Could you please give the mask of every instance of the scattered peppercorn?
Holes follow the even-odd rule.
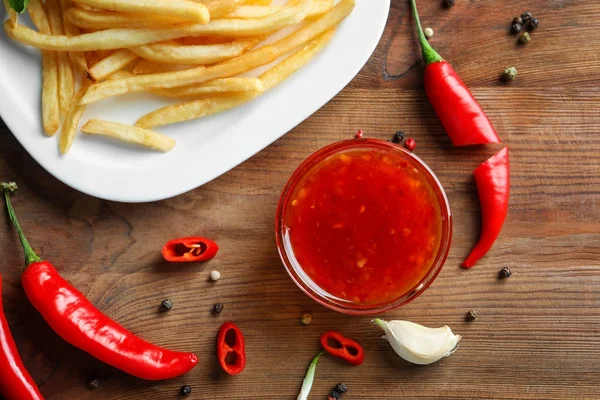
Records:
[[[522,24],[520,23],[513,23],[511,26],[511,30],[513,33],[517,33],[521,32],[522,28]]]
[[[166,299],[162,301],[161,306],[164,311],[168,311],[172,309],[173,307],[173,303],[171,300],[167,299]]]
[[[414,151],[416,148],[416,142],[413,138],[409,138],[406,140],[405,147],[410,151]]]
[[[530,40],[530,36],[528,32],[523,32],[519,37],[518,42],[521,44],[525,44],[529,42]]]
[[[347,385],[343,383],[339,383],[338,385],[337,383],[335,390],[342,394],[343,394],[347,392],[348,390]]]
[[[304,325],[309,325],[312,321],[312,315],[309,313],[303,313],[301,316],[301,323]]]
[[[93,378],[88,381],[88,388],[91,390],[95,390],[99,388],[100,387],[100,383],[99,379],[95,378]]]
[[[429,27],[424,29],[424,34],[427,39],[429,39],[433,37],[434,36],[434,32],[432,28]]]
[[[394,136],[392,140],[395,143],[400,143],[404,140],[405,136],[404,132],[402,131],[397,131]]]
[[[508,267],[502,267],[499,273],[499,277],[502,278],[509,278],[512,274],[512,272],[510,268]]]
[[[221,303],[216,303],[215,305],[214,303],[213,310],[216,314],[217,312],[217,314],[222,312],[224,308],[224,305]]]
[[[364,133],[362,129],[358,130],[358,131],[355,136],[355,138],[359,139],[362,138]]]
[[[531,31],[532,30],[536,29],[539,25],[539,20],[536,18],[532,18],[528,27]]]
[[[478,317],[478,316],[476,312],[477,311],[471,310],[467,312],[466,316],[466,320],[469,321],[475,321]]]
[[[524,23],[526,24],[530,22],[533,17],[532,13],[530,12],[524,12],[523,14],[522,12],[521,18],[523,22]]]
[[[516,68],[514,67],[506,67],[501,74],[503,79],[506,81],[511,81],[515,79],[517,75],[518,72]]]
[[[514,17],[513,21],[513,25],[514,23],[523,24],[523,19],[520,17]]]
[[[340,394],[336,389],[332,389],[329,394],[329,397],[337,400],[340,399]]]
[[[449,7],[453,6],[455,4],[455,0],[445,0],[445,4]]]
[[[180,392],[182,395],[186,396],[190,394],[191,394],[192,390],[190,386],[189,385],[185,385],[181,387]]]
[[[210,272],[210,278],[212,281],[216,281],[220,279],[221,275],[219,271],[215,270],[214,270]]]

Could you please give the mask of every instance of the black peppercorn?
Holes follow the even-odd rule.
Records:
[[[539,25],[539,20],[536,18],[532,18],[528,27],[531,31],[532,30],[536,29]]]
[[[518,41],[519,44],[525,44],[529,42],[530,40],[530,36],[528,32],[524,32],[520,34]]]
[[[520,17],[514,17],[513,21],[513,25],[514,23],[523,24],[523,19]]]
[[[342,394],[347,392],[348,390],[347,385],[343,383],[339,383],[338,385],[337,383],[335,390]]]
[[[509,278],[512,274],[512,272],[510,268],[508,267],[502,267],[499,273],[499,277],[502,278]]]
[[[403,131],[397,131],[394,136],[392,141],[395,143],[401,143],[404,139],[405,135]]]
[[[474,321],[476,320],[478,316],[476,312],[477,311],[471,310],[467,312],[466,317],[465,317],[467,321]]]
[[[531,21],[533,17],[531,12],[524,12],[521,16],[522,21],[526,24],[530,22]]]
[[[166,299],[162,302],[161,306],[164,311],[168,311],[172,309],[173,308],[173,304],[171,300],[167,299]]]
[[[215,303],[213,307],[213,311],[216,313],[221,313],[223,311],[224,307],[225,306],[221,303]]]
[[[455,4],[455,0],[445,0],[445,2],[446,6],[450,7],[454,5]]]
[[[186,396],[190,394],[191,394],[192,390],[190,386],[189,385],[185,385],[181,387],[180,392],[182,395]]]
[[[513,33],[517,33],[521,32],[522,28],[522,24],[520,23],[513,23],[511,26],[511,30]]]
[[[91,390],[95,390],[99,388],[100,386],[100,382],[97,378],[93,378],[88,381],[88,388]]]
[[[338,399],[340,399],[340,394],[336,389],[332,389],[329,394],[330,397],[337,400]]]
[[[501,75],[503,80],[507,81],[511,81],[515,79],[517,75],[518,72],[516,68],[514,67],[507,67],[503,70]]]

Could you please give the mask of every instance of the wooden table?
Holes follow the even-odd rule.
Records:
[[[32,244],[101,309],[144,338],[172,348],[197,352],[201,362],[189,375],[167,382],[146,382],[126,376],[68,345],[55,334],[28,303],[18,279],[23,258],[15,234],[5,219],[0,230],[4,308],[25,362],[47,399],[175,399],[182,384],[193,387],[192,399],[295,399],[310,358],[319,351],[318,338],[323,331],[336,328],[362,343],[367,355],[363,367],[350,367],[327,357],[320,362],[311,399],[325,399],[328,390],[340,380],[351,388],[345,399],[533,399],[600,399],[600,48],[600,4],[592,0],[472,1],[458,0],[454,9],[443,9],[438,1],[420,1],[424,25],[435,28],[433,44],[454,66],[478,99],[511,150],[512,187],[510,211],[503,232],[490,253],[476,268],[466,271],[457,267],[479,236],[479,207],[471,171],[498,148],[454,149],[423,94],[420,55],[406,0],[393,3],[385,35],[367,66],[343,92],[303,124],[242,165],[201,188],[171,200],[141,205],[111,203],[80,194],[52,178],[28,156],[3,124],[0,128],[0,179],[17,178],[22,190],[13,199]],[[349,137],[360,127],[370,136],[388,140],[398,128],[418,140],[417,154],[431,166],[447,190],[454,214],[454,241],[447,264],[435,283],[414,303],[384,315],[389,319],[406,319],[432,326],[448,325],[465,338],[454,356],[428,367],[411,366],[397,357],[368,319],[345,316],[319,306],[300,292],[284,271],[275,248],[273,226],[276,203],[286,179],[305,157],[325,145]],[[209,264],[176,266],[163,263],[158,249],[172,237],[198,234],[214,238],[222,248],[217,258]],[[242,375],[230,378],[218,369],[214,342],[219,325],[228,319],[237,322],[247,336],[248,366]],[[520,47],[507,31],[512,18],[527,7],[541,20],[529,44]],[[498,80],[498,72],[510,64],[520,69],[518,78],[508,86]],[[166,297],[176,305],[170,313],[158,313],[158,305]],[[515,274],[502,282],[496,277],[501,266],[510,266]],[[85,384],[91,375],[102,381],[100,390],[90,392]],[[222,278],[217,284],[206,281],[211,269],[221,270]],[[305,311],[313,313],[312,325],[300,326],[299,317]],[[216,301],[224,303],[225,311],[216,318],[210,311]],[[464,321],[466,311],[475,309],[480,317],[472,324]]]

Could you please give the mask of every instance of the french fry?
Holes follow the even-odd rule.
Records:
[[[153,61],[144,59],[140,59],[140,60],[133,69],[132,72],[134,75],[138,75],[149,74],[158,72],[161,67],[160,63]]]
[[[73,73],[68,54],[64,53],[58,53],[57,57],[59,81],[59,104],[61,117],[66,111],[69,103],[75,92],[75,86]],[[48,18],[50,29],[53,35],[64,35],[64,29],[61,10],[59,2],[56,0],[46,0],[45,7]]]
[[[139,58],[135,53],[127,49],[122,49],[110,55],[97,63],[92,67],[83,72],[84,76],[92,82],[97,82],[103,80],[110,75],[124,68]]]
[[[99,83],[91,86],[82,101],[86,103],[94,102],[109,97],[132,92],[150,91],[154,89],[162,89],[197,84],[220,78],[230,77],[269,63],[278,57],[303,45],[339,23],[352,11],[355,5],[355,0],[341,0],[335,7],[318,19],[313,21],[297,31],[269,45],[251,51],[231,60],[209,67],[200,67],[182,71],[144,75],[125,79]]]
[[[250,5],[248,6],[243,6],[236,8],[223,16],[225,18],[239,18],[244,19],[263,18],[281,10],[284,6],[254,6]],[[315,0],[311,9],[306,18],[313,18],[321,15],[329,11],[334,5],[334,0]]]
[[[215,19],[220,18],[224,14],[234,9],[240,5],[245,3],[245,0],[203,0],[202,2],[205,4],[210,13],[211,19]]]
[[[233,58],[240,55],[260,42],[260,39],[248,38],[244,38],[232,42],[223,44],[187,46],[175,43],[159,43],[130,48],[132,51],[142,58],[158,62],[176,64],[203,65],[211,64]]]
[[[9,21],[13,24],[15,25],[18,24],[18,14],[14,11],[10,5],[9,6],[8,0],[4,0],[3,3],[9,17]]]
[[[87,106],[79,104],[82,97],[89,85],[89,82],[84,82],[79,90],[73,97],[69,105],[64,121],[59,141],[59,150],[62,155],[65,155],[70,149],[74,140],[80,120]]]
[[[171,150],[174,146],[176,142],[172,139],[159,133],[148,130],[142,128],[124,124],[94,119],[90,119],[81,129],[81,131],[88,134],[93,134],[105,136],[120,140],[129,143],[137,144],[147,148],[158,150],[164,152]]]
[[[148,128],[186,121],[199,118],[221,112],[238,106],[251,100],[280,83],[310,61],[333,37],[334,29],[331,29],[280,63],[264,73],[259,78],[263,84],[263,91],[222,95],[164,107],[145,115],[137,121],[136,126]]]
[[[149,1],[145,0],[72,0],[78,3],[83,4],[101,9],[120,12],[125,12],[147,14],[154,14],[170,16],[202,24],[206,24],[210,19],[210,15],[209,11],[203,4],[188,0]]]
[[[118,13],[106,11],[95,11],[84,10],[77,8],[71,8],[66,11],[64,16],[67,21],[77,27],[96,30],[105,29],[112,29],[131,28],[135,29],[164,28],[183,23],[182,21],[169,16],[126,13]]]
[[[178,88],[159,90],[151,92],[159,95],[170,98],[198,97],[203,96],[213,95],[221,93],[246,92],[259,92],[263,90],[263,85],[260,79],[254,78],[249,78],[238,77],[234,78],[226,78],[214,80],[202,85],[197,85]]]
[[[66,19],[65,15],[65,11],[71,8],[72,4],[70,0],[60,0],[61,8],[63,12],[63,23],[65,34],[68,36],[76,36],[81,33],[78,27],[74,25]],[[72,66],[74,75],[82,73],[87,67],[85,56],[84,52],[69,52],[69,57],[71,61]]]
[[[193,24],[179,25],[165,29],[109,29],[72,37],[61,35],[46,35],[34,31],[24,26],[6,21],[4,25],[6,34],[11,38],[24,44],[41,49],[59,51],[90,51],[126,48],[191,36],[228,36],[232,37],[247,36],[255,36],[272,32],[281,28],[301,22],[310,10],[313,0],[304,0],[296,6],[287,7],[276,13],[264,18],[255,20],[227,19],[213,20],[206,24]]]
[[[46,135],[51,136],[57,132],[60,124],[60,112],[58,94],[58,66],[56,53],[47,51],[42,51],[42,124]],[[29,3],[28,12],[32,21],[39,31],[45,33],[49,33],[50,29],[48,19],[40,0],[33,0]]]

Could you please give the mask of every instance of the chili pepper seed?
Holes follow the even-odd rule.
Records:
[[[301,316],[301,323],[304,325],[309,325],[312,321],[312,315],[309,313],[303,313]]]
[[[364,133],[362,129],[361,129],[355,134],[355,138],[358,139],[362,138]]]
[[[512,274],[512,272],[510,268],[508,267],[503,267],[499,272],[499,277],[505,279],[505,278],[509,278]]]
[[[532,30],[536,29],[539,25],[539,20],[536,18],[532,18],[529,25],[529,30]]]
[[[506,67],[501,74],[503,79],[506,81],[511,81],[515,79],[517,75],[518,72],[516,68],[514,67]]]
[[[215,270],[214,270],[210,272],[210,278],[212,281],[216,281],[220,279],[221,275],[219,271]]]
[[[523,22],[524,23],[526,24],[530,22],[533,17],[532,13],[530,12],[524,12],[523,14],[522,12],[521,18]]]
[[[343,394],[347,392],[348,390],[347,385],[343,383],[338,383],[340,384],[337,384],[335,389],[341,394]]]
[[[405,147],[410,151],[414,151],[416,148],[416,142],[413,138],[409,138],[406,140]]]
[[[429,39],[433,37],[434,36],[434,32],[432,28],[429,27],[424,29],[424,34],[427,39]]]
[[[167,299],[165,299],[161,304],[161,306],[164,311],[168,311],[172,309],[173,307],[173,303],[171,300]]]
[[[517,33],[521,32],[522,28],[522,24],[520,23],[513,23],[511,26],[511,30],[513,33]]]
[[[192,390],[190,386],[189,385],[185,385],[181,387],[180,392],[182,395],[186,396],[190,394],[191,394]]]
[[[478,316],[476,312],[477,311],[471,310],[467,312],[466,316],[466,320],[469,321],[475,321],[478,317]]]
[[[224,305],[221,303],[216,303],[215,305],[214,303],[213,310],[216,314],[217,312],[217,314],[222,312],[224,308]]]
[[[329,397],[338,400],[336,399],[340,399],[340,394],[336,389],[332,389],[329,394]]]
[[[529,42],[530,40],[530,36],[528,32],[523,32],[519,37],[518,42],[521,44],[525,44]]]
[[[89,380],[88,384],[88,388],[91,390],[95,390],[99,388],[100,387],[100,383],[99,379],[95,378],[93,378]]]

